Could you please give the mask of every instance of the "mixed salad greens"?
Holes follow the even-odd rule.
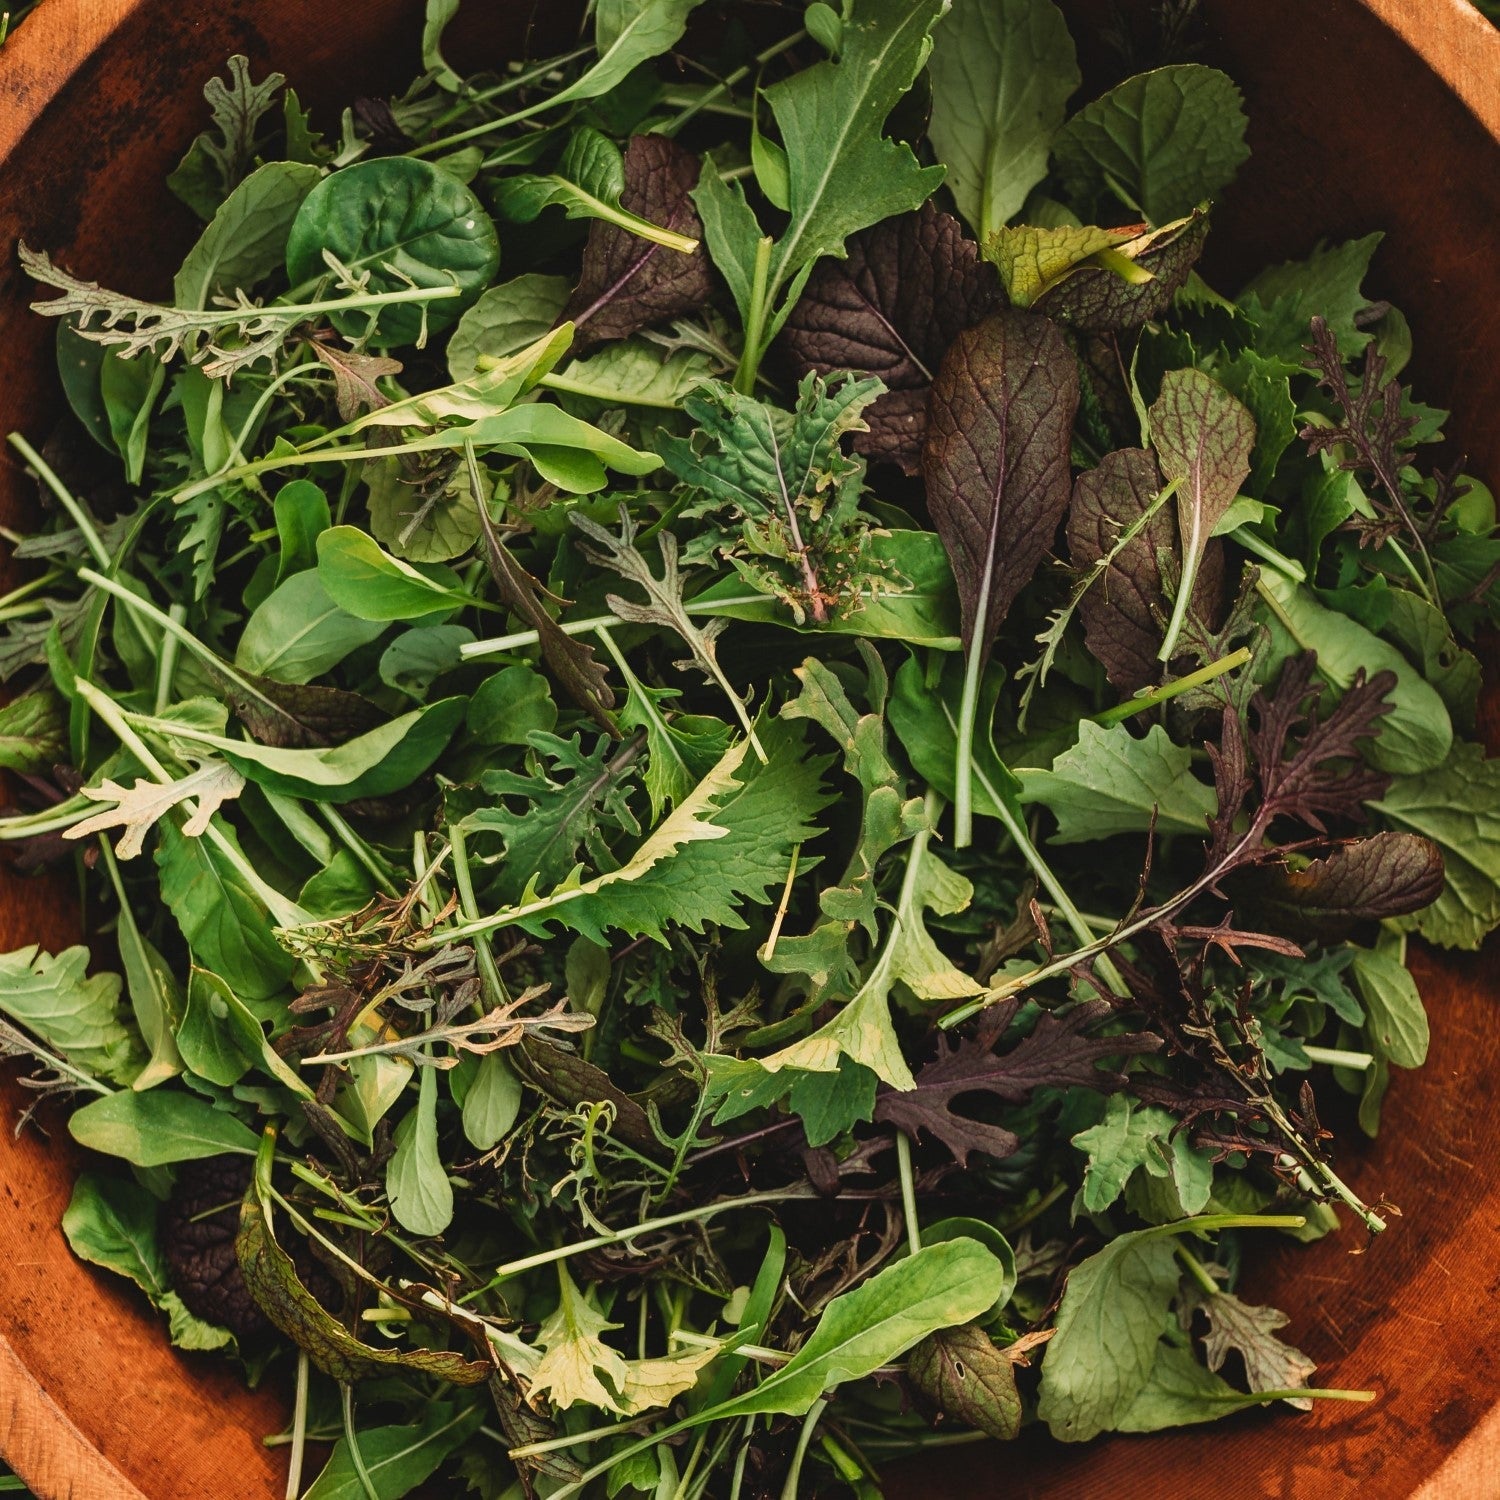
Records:
[[[1115,84],[1082,101],[1073,42],[1052,0],[848,0],[837,6],[598,0],[576,51],[467,76],[446,36],[459,0],[428,0],[421,77],[397,100],[359,100],[325,139],[278,74],[256,80],[242,57],[205,89],[212,116],[170,182],[205,224],[162,304],[103,288],[26,246],[70,407],[52,434],[10,438],[38,480],[45,518],[13,547],[31,575],[0,601],[0,764],[13,775],[0,839],[21,869],[74,863],[93,947],[0,955],[0,1043],[95,1153],[63,1221],[76,1253],[136,1280],[185,1349],[218,1349],[295,1390],[287,1495],[399,1497],[437,1473],[483,1497],[875,1495],[885,1460],[1040,1423],[1070,1442],[1362,1392],[1319,1391],[1279,1312],[1236,1296],[1242,1260],[1270,1235],[1377,1234],[1389,1215],[1339,1178],[1320,1108],[1373,1135],[1392,1071],[1422,1064],[1429,1025],[1404,957],[1410,937],[1472,950],[1500,920],[1500,769],[1474,740],[1480,665],[1464,643],[1500,614],[1500,534],[1485,486],[1422,459],[1445,422],[1398,383],[1412,340],[1399,310],[1362,290],[1378,234],[1266,270],[1231,297],[1197,271],[1217,199],[1248,152],[1235,84],[1194,57],[1192,5],[1163,6],[1153,31],[1115,37]]]

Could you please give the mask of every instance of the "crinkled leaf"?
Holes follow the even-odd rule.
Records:
[[[664,705],[679,694],[677,689],[659,689],[631,680],[627,700],[618,717],[624,730],[645,730],[647,758],[644,781],[651,804],[653,819],[659,819],[667,808],[681,801],[707,775],[729,747],[733,731],[723,721],[709,716],[670,712]]]
[[[1050,546],[1068,503],[1070,434],[1079,396],[1077,365],[1055,324],[1034,314],[1003,310],[959,336],[946,355],[933,389],[922,465],[933,522],[947,549],[960,595],[966,650],[983,659],[1018,593],[1028,583]]]
[[[1029,308],[1051,288],[1101,252],[1122,247],[1142,234],[1140,224],[1107,229],[1094,226],[1041,226],[1019,225],[994,231],[984,241],[984,254],[996,267],[1009,300],[1017,307]]]
[[[999,1348],[982,1328],[971,1324],[934,1333],[916,1347],[908,1358],[906,1372],[909,1380],[944,1416],[1001,1440],[1013,1439],[1020,1430],[1023,1407],[1015,1376],[1017,1360],[1009,1349]]]
[[[621,1414],[627,1410],[621,1399],[628,1372],[626,1359],[602,1340],[603,1333],[620,1328],[595,1310],[562,1265],[558,1265],[559,1299],[556,1307],[543,1322],[536,1339],[544,1353],[531,1379],[530,1396],[535,1401],[545,1396],[554,1408],[563,1410],[578,1403]]]
[[[1123,274],[1128,268],[1098,256],[1076,268],[1037,300],[1036,309],[1087,334],[1122,333],[1140,327],[1165,311],[1184,284],[1202,252],[1208,229],[1208,215],[1196,210],[1187,219],[1118,247],[1118,253],[1134,266],[1133,274]]]
[[[1176,64],[1130,77],[1074,115],[1054,140],[1054,168],[1075,195],[1111,193],[1158,225],[1187,215],[1204,200],[1218,196],[1250,153],[1245,144],[1246,121],[1240,91],[1224,73],[1198,64]]]
[[[962,215],[981,237],[998,228],[1019,212],[1029,193],[1046,175],[1052,140],[1065,118],[1067,101],[1082,81],[1066,21],[1052,0],[958,0],[935,32],[929,68],[934,103],[928,130],[938,158],[948,167],[946,182]]]
[[[1070,1271],[1056,1318],[1056,1333],[1044,1357],[1038,1414],[1057,1439],[1078,1443],[1118,1427],[1150,1379],[1179,1278],[1172,1239],[1154,1228],[1120,1234]]]
[[[782,331],[781,346],[798,374],[814,372],[827,376],[846,369],[879,377],[886,389],[862,413],[868,430],[854,432],[856,451],[898,464],[909,474],[917,470],[926,429],[927,399],[933,379],[951,340],[998,305],[1001,297],[992,270],[978,259],[976,244],[963,235],[959,222],[927,202],[915,213],[900,215],[849,238],[845,258],[820,261]]]
[[[90,950],[81,946],[68,947],[53,957],[34,945],[0,955],[0,1010],[81,1068],[124,1083],[133,1079],[143,1060],[137,1039],[125,1025],[120,1012],[121,976],[109,973],[86,976]]]
[[[1275,930],[1296,938],[1307,937],[1330,943],[1347,938],[1360,924],[1412,915],[1436,900],[1444,889],[1444,855],[1432,840],[1403,832],[1385,832],[1337,844],[1324,856],[1296,869],[1279,862],[1263,863],[1236,880],[1231,892],[1261,919],[1268,918]]]
[[[44,686],[18,696],[0,709],[0,769],[25,774],[44,772],[67,758],[67,712],[62,699],[49,687]]]
[[[689,254],[637,236],[613,222],[596,221],[591,225],[578,285],[567,302],[565,316],[576,325],[575,347],[580,353],[599,343],[627,337],[641,329],[700,309],[709,302],[713,288],[708,258],[702,251]],[[619,202],[625,211],[696,241],[703,231],[690,195],[698,180],[699,160],[667,135],[635,135],[628,142],[623,159],[624,186]]]
[[[1371,303],[1361,285],[1382,235],[1378,232],[1336,245],[1321,244],[1305,259],[1265,269],[1243,288],[1236,301],[1257,326],[1256,346],[1260,353],[1302,365],[1312,317],[1321,315],[1335,335],[1339,351],[1345,355],[1356,353],[1370,341],[1371,334],[1355,326],[1355,316]]]
[[[1054,843],[1084,842],[1123,832],[1182,832],[1204,836],[1217,805],[1213,790],[1193,776],[1191,750],[1172,741],[1161,725],[1154,725],[1138,739],[1124,723],[1105,728],[1086,718],[1080,722],[1078,743],[1055,759],[1050,770],[1022,770],[1017,773],[1022,783],[1021,802],[1045,804],[1059,819]]]

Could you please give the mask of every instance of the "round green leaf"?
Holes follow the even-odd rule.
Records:
[[[449,327],[491,282],[499,264],[499,247],[494,225],[471,190],[428,162],[395,156],[357,163],[325,178],[307,197],[294,220],[287,247],[287,270],[294,286],[320,277],[327,272],[326,251],[356,274],[369,273],[369,290],[388,293],[413,284],[426,287],[459,286],[463,295],[427,305],[427,328],[432,333]],[[414,303],[388,307],[380,313],[376,342],[392,346],[415,343],[422,330],[422,308]],[[365,331],[369,313],[353,310],[332,318],[341,333],[357,337]]]

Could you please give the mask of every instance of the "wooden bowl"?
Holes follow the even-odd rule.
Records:
[[[1206,1429],[1067,1449],[1034,1434],[1007,1449],[958,1449],[893,1478],[891,1496],[1248,1497],[1384,1497],[1500,1494],[1500,1414],[1486,1421],[1500,1378],[1500,1010],[1500,986],[1484,962],[1420,956],[1416,962],[1434,1026],[1428,1067],[1394,1082],[1378,1142],[1341,1160],[1360,1192],[1399,1203],[1405,1216],[1361,1259],[1353,1231],[1308,1249],[1280,1248],[1257,1267],[1253,1292],[1292,1313],[1291,1337],[1319,1362],[1325,1383],[1376,1388],[1375,1405],[1242,1417]],[[1212,36],[1205,58],[1228,69],[1247,92],[1254,156],[1216,222],[1208,273],[1226,287],[1264,263],[1303,253],[1318,239],[1387,230],[1371,288],[1400,302],[1417,335],[1413,377],[1424,400],[1449,406],[1474,470],[1500,485],[1500,256],[1500,41],[1463,0],[1203,0]],[[25,311],[31,292],[9,250],[20,235],[83,275],[147,295],[162,293],[195,228],[163,183],[204,118],[200,86],[235,51],[283,72],[328,127],[351,98],[401,86],[415,66],[422,8],[417,0],[47,0],[0,52],[0,429],[44,437],[59,402],[50,323]],[[283,1462],[259,1440],[285,1421],[282,1391],[246,1392],[227,1366],[170,1349],[158,1318],[119,1280],[74,1261],[57,1226],[80,1160],[56,1111],[41,1111],[52,1140],[0,1130],[0,1453],[44,1500],[266,1499],[283,1493]],[[71,883],[0,877],[0,949],[77,940],[79,927]],[[572,7],[469,0],[459,54],[476,63],[516,54],[539,19],[554,33]],[[0,516],[12,524],[34,504],[28,481],[8,455],[0,463]],[[1066,2],[1084,47],[1105,0]],[[1500,747],[1493,695],[1487,739]]]

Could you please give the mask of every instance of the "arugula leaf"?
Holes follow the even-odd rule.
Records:
[[[1078,743],[1055,759],[1050,770],[1020,770],[1021,802],[1046,805],[1059,819],[1053,843],[1085,842],[1123,832],[1180,832],[1203,836],[1218,804],[1213,791],[1192,775],[1190,749],[1175,744],[1160,725],[1154,725],[1139,739],[1122,723],[1105,728],[1087,719],[1080,722]]]
[[[1208,1157],[1195,1150],[1171,1113],[1154,1105],[1140,1105],[1119,1092],[1109,1097],[1103,1121],[1072,1136],[1072,1144],[1089,1156],[1082,1188],[1082,1204],[1090,1212],[1101,1212],[1115,1202],[1137,1170],[1143,1169],[1152,1177],[1170,1180],[1183,1216],[1200,1212],[1208,1202],[1213,1186],[1213,1166]]]
[[[1276,1330],[1289,1323],[1287,1315],[1272,1307],[1248,1305],[1232,1293],[1221,1291],[1215,1295],[1203,1297],[1197,1304],[1207,1317],[1209,1326],[1203,1343],[1208,1370],[1219,1372],[1231,1350],[1241,1355],[1247,1385],[1252,1392],[1283,1391],[1305,1385],[1318,1367],[1300,1351],[1276,1337]],[[1300,1410],[1310,1410],[1313,1404],[1309,1398],[1290,1398],[1288,1404]]]
[[[466,1407],[439,1401],[425,1402],[413,1423],[361,1429],[358,1436],[362,1467],[382,1496],[405,1495],[420,1485],[484,1423],[484,1406],[477,1403]],[[303,1500],[366,1500],[367,1492],[350,1455],[347,1437],[339,1436],[327,1462],[303,1496]]]
[[[845,258],[820,260],[782,330],[779,342],[799,376],[814,372],[827,378],[844,369],[877,376],[885,387],[862,413],[867,430],[854,429],[854,449],[875,459],[897,463],[908,475],[917,472],[925,432],[928,395],[937,368],[953,338],[998,306],[1001,298],[993,273],[978,257],[976,244],[964,236],[958,222],[928,201],[914,213],[892,218],[848,238]]]
[[[1246,121],[1240,91],[1223,72],[1197,64],[1177,64],[1130,77],[1074,115],[1053,140],[1054,166],[1071,193],[1080,197],[1100,196],[1105,189],[1158,227],[1189,214],[1204,200],[1214,198],[1227,186],[1250,153],[1245,144]]]
[[[53,956],[34,945],[0,955],[0,1010],[86,1071],[123,1083],[132,1082],[143,1062],[138,1040],[120,1016],[121,983],[120,976],[108,973],[86,976],[90,950],[81,946],[70,947]]]
[[[944,0],[852,0],[842,26],[839,58],[818,63],[763,90],[780,131],[788,168],[788,224],[771,246],[763,275],[757,277],[755,265],[762,236],[739,183],[726,184],[717,171],[705,171],[694,196],[703,221],[706,245],[736,298],[746,331],[746,355],[736,387],[746,391],[764,353],[797,299],[812,265],[824,255],[841,255],[848,236],[893,215],[918,209],[941,181],[941,168],[921,168],[909,146],[886,139],[883,126],[898,100],[910,88],[928,57],[931,29],[947,8]]]
[[[189,838],[203,835],[216,811],[229,799],[238,797],[246,782],[239,770],[223,761],[207,761],[197,770],[166,784],[140,777],[130,789],[108,778],[98,786],[83,787],[79,794],[93,802],[114,803],[110,809],[73,824],[64,834],[65,839],[80,839],[118,827],[125,829],[115,847],[116,857],[124,861],[142,854],[146,835],[165,814],[188,799],[196,799],[197,807],[182,823],[182,833]]]
[[[1052,141],[1065,119],[1067,101],[1082,82],[1065,18],[1051,0],[958,0],[935,33],[929,68],[934,98],[929,133],[938,157],[949,168],[946,182],[962,215],[981,238],[1005,224],[1020,211],[1029,193],[1045,178]]]
[[[569,218],[597,219],[627,234],[647,240],[681,255],[692,255],[697,249],[697,240],[623,209],[621,202],[627,181],[624,156],[609,138],[590,126],[583,126],[574,132],[554,172],[545,175],[523,174],[506,179],[497,186],[494,197],[501,216],[515,223],[532,223],[547,207],[561,206]]]
[[[643,328],[699,310],[707,304],[714,288],[707,256],[641,237],[615,222],[600,219],[591,224],[578,282],[567,301],[564,316],[576,326],[574,349],[581,354],[599,343],[627,337]],[[633,135],[624,150],[619,207],[628,214],[668,230],[696,243],[703,233],[691,196],[701,170],[697,159],[667,135]]]

